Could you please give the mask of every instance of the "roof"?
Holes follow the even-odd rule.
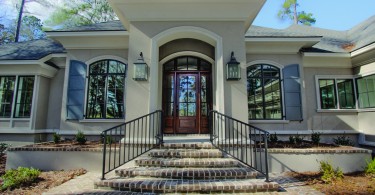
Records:
[[[59,43],[51,39],[38,39],[40,40],[36,40],[24,42],[12,43],[4,45],[0,45],[0,60],[38,60],[50,54],[63,53],[65,53],[65,50],[63,46]]]
[[[126,31],[125,27],[123,25],[120,20],[114,20],[116,21],[111,21],[94,24],[79,26],[66,28],[56,29],[58,30],[48,31],[51,32],[80,32],[99,31]]]
[[[275,29],[256,26],[251,26],[247,32],[245,37],[301,37],[318,36],[322,36],[322,40],[311,48],[304,51],[317,52],[331,52],[344,53],[353,51],[361,48],[370,44],[375,43],[375,16],[373,16],[349,30],[345,31],[339,31],[319,28],[307,26],[297,25],[292,25],[285,29]]]

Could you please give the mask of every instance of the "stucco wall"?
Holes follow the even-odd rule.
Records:
[[[62,100],[63,94],[64,78],[65,72],[65,68],[61,68],[57,73],[54,78],[51,79],[50,84],[50,89],[48,105],[47,127],[47,129],[58,129],[60,128],[61,116]]]
[[[46,127],[48,111],[48,105],[50,94],[50,80],[51,79],[40,76],[38,76],[37,88],[38,88],[36,96],[36,102],[33,103],[33,106],[35,106],[34,120],[35,126],[36,131],[38,129],[45,129]]]

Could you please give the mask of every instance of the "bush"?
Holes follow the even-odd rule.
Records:
[[[0,156],[2,156],[5,152],[9,146],[8,144],[4,143],[0,143]]]
[[[312,144],[319,145],[321,138],[320,139],[321,133],[317,132],[313,132],[311,135],[311,141],[314,143]]]
[[[292,144],[296,144],[296,142],[295,137],[291,135],[290,137],[289,135],[289,143]]]
[[[368,162],[367,161],[367,165],[365,169],[365,173],[371,175],[375,176],[375,157],[372,161]]]
[[[321,179],[323,181],[326,183],[330,183],[336,180],[339,180],[343,178],[344,176],[342,171],[338,166],[336,170],[335,171],[333,167],[329,162],[321,161],[320,162],[320,173],[322,174]]]
[[[53,135],[53,139],[55,144],[59,143],[61,140],[61,135],[57,133],[54,133]]]
[[[338,145],[347,146],[354,146],[354,144],[350,138],[345,135],[345,133],[341,136],[336,137],[338,138],[333,138],[333,142]]]
[[[303,141],[303,137],[302,137],[298,134],[294,136],[289,136],[289,143],[292,144],[301,144]]]
[[[78,143],[82,145],[86,143],[87,140],[83,132],[79,131],[78,132],[75,137],[75,139]]]
[[[103,133],[99,136],[101,136],[101,143],[105,144],[104,143],[104,139],[105,141],[105,143],[108,144],[112,144],[114,142],[112,137],[108,135],[105,136],[105,138]]]
[[[272,134],[270,134],[270,140],[269,138],[270,143],[276,143],[278,141],[278,137],[276,133]]]
[[[33,168],[19,167],[16,169],[7,170],[3,176],[1,176],[3,183],[1,187],[2,192],[3,191],[8,189],[12,189],[21,187],[22,185],[26,185],[32,183],[37,179],[41,172],[38,170]]]

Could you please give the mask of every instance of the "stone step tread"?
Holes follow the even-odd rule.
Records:
[[[151,151],[150,150],[149,156],[156,157],[166,157],[166,158],[170,157],[174,157],[187,158],[185,157],[194,158],[210,158],[214,157],[215,158],[224,156],[223,152],[217,149],[156,149]]]
[[[124,177],[145,176],[155,177],[170,178],[185,178],[204,179],[235,178],[254,178],[258,176],[258,172],[249,168],[242,167],[242,168],[237,167],[233,168],[173,168],[148,167],[134,167],[132,168],[120,169],[116,170],[116,175]]]
[[[152,166],[173,167],[235,167],[242,166],[240,162],[234,159],[230,158],[166,158],[157,158],[147,157],[149,158],[136,159],[135,162],[138,166]]]
[[[130,178],[128,179],[117,179],[98,181],[95,182],[96,187],[109,187],[116,190],[151,192],[161,192],[165,193],[180,192],[235,192],[255,192],[278,191],[279,184],[275,182],[264,182],[264,180],[254,179],[249,179],[233,180],[229,179],[221,180],[184,180],[162,179],[156,178],[152,179],[146,178]]]
[[[215,147],[210,143],[164,143],[162,146],[162,148],[173,149],[215,149]]]

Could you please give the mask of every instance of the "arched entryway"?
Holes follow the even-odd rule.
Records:
[[[180,56],[168,61],[163,64],[163,109],[165,113],[164,133],[173,134],[200,134],[209,133],[208,126],[208,113],[211,108],[212,110],[212,64],[204,59],[192,56]]]

